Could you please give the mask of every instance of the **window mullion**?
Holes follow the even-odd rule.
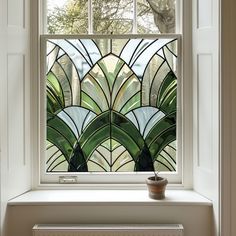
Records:
[[[47,6],[47,0],[43,0],[45,1],[42,1],[38,4],[41,4],[40,9],[42,18],[41,16],[41,19],[40,32],[46,34],[48,33],[47,22],[47,16],[48,12],[46,11],[48,11]]]
[[[181,0],[179,2],[179,4],[176,4],[175,15],[175,20],[176,24],[175,27],[176,27],[175,31],[177,34],[181,34],[183,31],[183,20],[182,18],[183,14],[182,10],[183,12],[183,1]]]
[[[92,0],[88,0],[88,34],[93,34],[93,11]]]
[[[137,32],[137,0],[133,0],[133,12],[134,16],[133,21],[133,34],[136,34]]]

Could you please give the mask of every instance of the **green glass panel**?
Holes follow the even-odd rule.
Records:
[[[47,69],[46,67],[47,72],[45,73],[48,73],[52,67],[55,62],[60,49],[59,48],[59,47],[54,44],[50,43],[52,42],[47,42]]]
[[[70,156],[69,164],[68,168],[68,172],[86,172],[88,171],[87,160],[86,162],[86,157],[79,143],[77,142],[75,146],[74,144],[74,148],[73,151]]]
[[[113,139],[111,139],[111,149],[112,151],[121,145],[120,144],[120,143]]]
[[[47,142],[51,144],[50,146],[47,146],[47,153],[48,157],[46,161],[47,166],[48,165],[52,165],[51,164],[57,157],[61,155],[61,153],[59,149],[54,145],[47,141]]]
[[[72,39],[52,39],[47,44],[47,105],[47,154],[46,167],[48,172],[120,172],[151,171],[155,169],[159,171],[176,171],[176,136],[177,70],[177,40],[169,38],[152,39],[138,38],[133,39],[125,38],[113,38],[77,39],[73,35]]]
[[[160,55],[155,54],[148,65],[145,71],[142,83],[142,106],[149,106],[150,102],[150,95],[151,87],[152,83],[153,83],[156,76],[156,74],[164,61],[164,59],[159,56]],[[158,88],[156,84],[154,85],[157,87],[155,87],[158,92]],[[151,95],[152,97],[154,94]]]
[[[167,167],[164,160],[163,162],[162,158],[161,160],[157,161],[154,162],[154,165],[155,171],[162,172],[169,172],[171,170],[168,165]],[[174,171],[173,169],[172,171]]]
[[[112,154],[112,162],[113,160],[112,167],[112,171],[117,171],[122,172],[126,171],[129,172],[134,170],[134,168],[135,162],[134,162],[132,157],[126,149],[125,147],[121,146],[120,147],[114,150]],[[127,163],[133,163],[131,164],[127,165],[129,164]]]
[[[110,170],[110,169],[107,165],[106,163],[100,162],[102,163],[93,162],[93,160],[89,160],[87,163],[88,167],[88,172],[109,172]]]
[[[110,102],[110,91],[109,87],[108,82],[103,72],[100,67],[96,64],[91,70],[89,73],[95,80],[100,86],[101,87],[103,91],[105,96],[106,96],[106,100]]]
[[[47,121],[48,121],[53,118],[54,118],[55,115],[53,113],[47,112]]]
[[[163,50],[167,63],[168,61],[168,65],[169,65],[171,70],[176,73],[176,60],[175,56],[171,53],[170,49],[169,49],[166,47],[164,47]],[[171,46],[173,46],[172,44]]]
[[[178,42],[179,41],[175,40],[174,41],[169,43],[169,44],[166,45],[169,49],[176,57],[177,59],[178,55]]]
[[[104,111],[108,110],[109,107],[109,103],[105,94],[101,87],[94,78],[89,75],[87,75],[83,80],[81,84],[81,88],[83,92],[87,94],[93,101],[96,101],[97,105],[101,111]]]
[[[56,103],[55,105],[59,106],[64,107],[64,96],[62,88],[59,82],[54,74],[50,72],[47,76],[47,90],[51,98],[50,100],[55,102],[52,103]]]
[[[148,146],[150,146],[153,141],[163,132],[170,127],[176,125],[176,112],[174,112],[170,114],[161,119],[160,121],[156,123],[152,129],[151,129],[146,137],[145,141]]]
[[[120,114],[113,111],[112,116],[112,137],[120,142],[127,150],[131,155],[135,163],[135,166],[134,171],[152,171],[153,169],[153,164],[151,156],[143,139],[139,132],[131,122]]]
[[[62,68],[64,72],[66,77],[69,81],[71,89],[72,97],[72,104],[75,105],[80,105],[80,81],[78,73],[75,67],[70,58],[66,55],[65,55],[58,59],[58,62]]]
[[[52,171],[49,171],[52,172],[53,171],[54,172],[64,172],[68,170],[68,162],[64,160],[60,160],[60,161],[52,170]]]
[[[98,63],[106,78],[108,82],[110,90],[111,92],[113,84],[120,70],[124,63],[124,62],[117,57],[111,54],[110,54],[104,58],[100,61]]]
[[[65,106],[69,106],[72,105],[72,94],[70,81],[68,79],[64,71],[60,65],[56,61],[51,69],[51,70],[56,77],[61,88],[63,92],[63,97],[65,105]]]
[[[89,96],[83,92],[81,92],[81,106],[90,110],[97,114],[100,114],[102,112],[100,108],[96,102]]]
[[[110,163],[111,153],[110,149],[103,146],[105,142],[108,142],[109,144],[109,148],[110,146],[110,141],[111,139],[106,140],[108,141],[103,142],[103,144],[99,146],[96,150],[104,159],[108,164],[110,167]]]
[[[52,144],[51,142],[47,141],[46,148],[47,146],[47,153],[46,170],[47,172],[58,171],[67,171],[68,167],[68,163],[65,157],[62,153],[58,148],[58,147]]]
[[[53,94],[53,90],[52,92],[51,90],[47,88],[47,112],[50,113],[55,113],[63,108],[63,107],[60,100],[59,100],[57,96]]]
[[[149,95],[150,103],[151,106],[156,106],[157,102],[157,98],[160,88],[161,85],[164,80],[170,71],[169,67],[168,66],[167,62],[164,62],[161,66],[157,71],[153,80],[151,84],[150,93]]]
[[[120,165],[120,167],[116,169],[114,169],[114,171],[119,172],[134,172],[135,170],[135,162],[131,160],[126,162],[125,163],[125,164]],[[121,159],[126,160],[128,159],[128,155],[127,157],[128,154],[126,155],[127,152],[121,156]]]
[[[87,138],[85,142],[81,146],[85,156],[88,160],[90,156],[95,149],[108,138],[109,138],[109,132],[110,128],[109,124],[107,125],[106,125],[92,133],[92,135]]]
[[[70,143],[71,147],[73,147],[76,140],[76,138],[73,132],[63,120],[56,116],[55,117],[47,122],[47,128],[49,128],[49,127],[53,129],[59,133],[61,137],[67,138],[65,139]],[[53,143],[50,139],[49,141]]]
[[[125,104],[121,110],[120,113],[125,114],[126,114],[130,111],[135,109],[141,106],[141,92],[140,92],[135,95],[129,100]]]
[[[156,161],[160,161],[165,164],[165,165],[169,170],[174,171],[175,171],[175,167],[176,163],[172,161],[172,160],[168,154],[163,151],[161,151],[161,152],[156,159]]]
[[[119,113],[115,112],[112,112],[111,119],[112,127],[113,129],[113,125],[122,130],[128,134],[129,134],[129,137],[134,140],[139,147],[141,150],[144,144],[144,143],[143,139],[141,135],[137,129],[129,119],[128,119],[124,116]],[[127,146],[127,145],[128,144],[124,145]],[[118,140],[120,141],[119,138]],[[112,135],[113,137],[113,134]]]
[[[47,140],[46,141],[46,148],[47,150],[54,146],[52,143]]]
[[[140,153],[140,149],[138,145],[130,136],[130,135],[123,130],[118,127],[117,127],[113,125],[112,128],[112,138],[118,140],[128,151],[132,156],[134,160],[137,160]]]
[[[170,71],[165,78],[160,87],[159,93],[158,96],[157,106],[159,107],[163,102],[168,95],[170,91],[171,93],[172,91],[172,90],[177,88],[177,80],[175,74],[171,71]],[[176,96],[176,93],[175,94]]]
[[[113,86],[112,95],[112,104],[114,104],[114,100],[115,100],[122,87],[127,80],[133,75],[133,71],[125,64],[124,64],[121,69],[119,73]]]
[[[47,172],[50,172],[55,171],[53,172],[60,171],[67,171],[68,167],[68,162],[67,162],[62,154],[61,154],[51,163],[52,164],[48,167]]]
[[[111,141],[110,140],[112,139],[110,139],[106,140],[106,141],[102,143],[102,146],[106,148],[106,149],[110,151],[111,149]]]
[[[170,162],[174,164],[172,165],[176,164],[176,158],[175,153],[176,155],[176,149],[173,149],[173,146],[172,148],[170,144],[168,145],[162,150],[161,154],[164,156],[166,156],[166,157],[169,161]],[[176,140],[174,141],[171,143],[176,142]]]
[[[47,139],[51,142],[56,145],[58,149],[62,152],[65,157],[65,158],[69,160],[71,154],[73,150],[73,147],[70,143],[66,138],[67,137],[62,136],[58,131],[48,126],[47,129]]]
[[[104,171],[109,172],[110,170],[110,166],[106,158],[110,156],[110,153],[105,152],[103,153],[100,151],[95,150],[89,159],[88,164],[88,171],[95,171],[100,172]]]
[[[103,127],[108,126],[109,126],[110,122],[110,115],[109,111],[106,111],[98,116],[92,121],[91,122],[84,131],[81,135],[79,142],[81,146],[82,148],[88,140],[96,133],[96,131]],[[106,139],[108,138],[104,138],[103,143]],[[108,129],[108,133],[107,136],[109,134],[109,130]]]
[[[161,104],[159,106],[160,110],[161,110],[166,113],[171,113],[171,112],[176,110],[177,96],[177,81],[175,80],[170,83],[163,93],[161,97]]]
[[[120,89],[116,97],[114,102],[113,109],[117,111],[121,111],[120,110],[130,99],[132,99],[135,94],[140,91],[140,86],[141,86],[140,82],[135,75],[133,75],[127,80],[125,82]],[[136,104],[136,101],[135,102]],[[139,103],[140,105],[140,102]]]
[[[171,147],[169,143],[160,153],[158,157],[155,159],[158,161],[164,164],[161,166],[165,165],[164,166],[169,169],[167,170],[175,171],[176,163],[176,150]],[[172,143],[175,142],[174,140]]]
[[[174,125],[164,131],[158,136],[156,138],[151,144],[149,147],[149,149],[151,156],[152,156],[154,160],[166,146],[167,145],[171,142],[176,139],[176,126]]]

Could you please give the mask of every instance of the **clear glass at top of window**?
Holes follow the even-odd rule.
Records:
[[[47,34],[85,34],[89,33],[100,34],[122,34],[139,33],[143,34],[148,33],[175,33],[176,29],[176,0],[99,0],[47,0]]]
[[[113,1],[107,0],[93,0],[93,31],[94,33],[103,34],[109,34],[113,33],[115,34],[132,33],[133,21],[134,15],[133,8],[134,10],[133,4],[133,0],[117,0]]]
[[[175,28],[176,20],[175,13],[176,1],[174,0],[137,0],[137,32],[140,33],[175,33]]]
[[[47,0],[47,33],[50,34],[84,34],[88,33],[88,1],[86,0],[78,0],[80,1],[72,0]]]

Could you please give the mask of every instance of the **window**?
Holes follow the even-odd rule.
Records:
[[[175,1],[124,1],[120,0],[112,1],[96,0],[92,1],[47,1],[47,35],[42,36],[42,49],[41,54],[45,66],[43,72],[47,79],[42,81],[41,92],[43,101],[46,92],[46,110],[44,105],[41,112],[45,114],[47,109],[47,118],[41,122],[43,130],[47,129],[41,139],[42,157],[41,166],[42,182],[58,181],[58,176],[79,173],[80,182],[117,183],[142,182],[149,171],[156,170],[168,175],[169,180],[177,183],[181,182],[181,156],[177,147],[176,136],[181,137],[181,131],[176,132],[177,117],[176,113],[178,101],[177,94],[180,90],[177,86],[177,78],[180,79],[180,39],[178,34],[160,34],[175,32]],[[140,36],[129,34],[133,32],[143,33]],[[89,33],[94,35],[85,35]]]
[[[147,33],[176,33],[176,22],[179,22],[176,10],[180,4],[180,1],[172,0],[116,0],[112,1],[108,0],[47,0],[47,4],[45,7],[47,10],[47,16],[45,22],[45,30],[49,34],[98,34],[102,34]]]

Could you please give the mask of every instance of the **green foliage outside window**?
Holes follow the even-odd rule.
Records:
[[[100,34],[110,34],[112,33],[116,34],[133,33],[134,10],[133,0],[92,0],[92,13],[91,17],[93,22],[93,33]],[[56,1],[48,0],[49,4],[47,19],[48,19],[48,24],[47,29],[49,34],[84,34],[88,33],[88,0],[65,0],[63,5],[57,6]],[[175,33],[175,0],[137,0],[137,33]]]

